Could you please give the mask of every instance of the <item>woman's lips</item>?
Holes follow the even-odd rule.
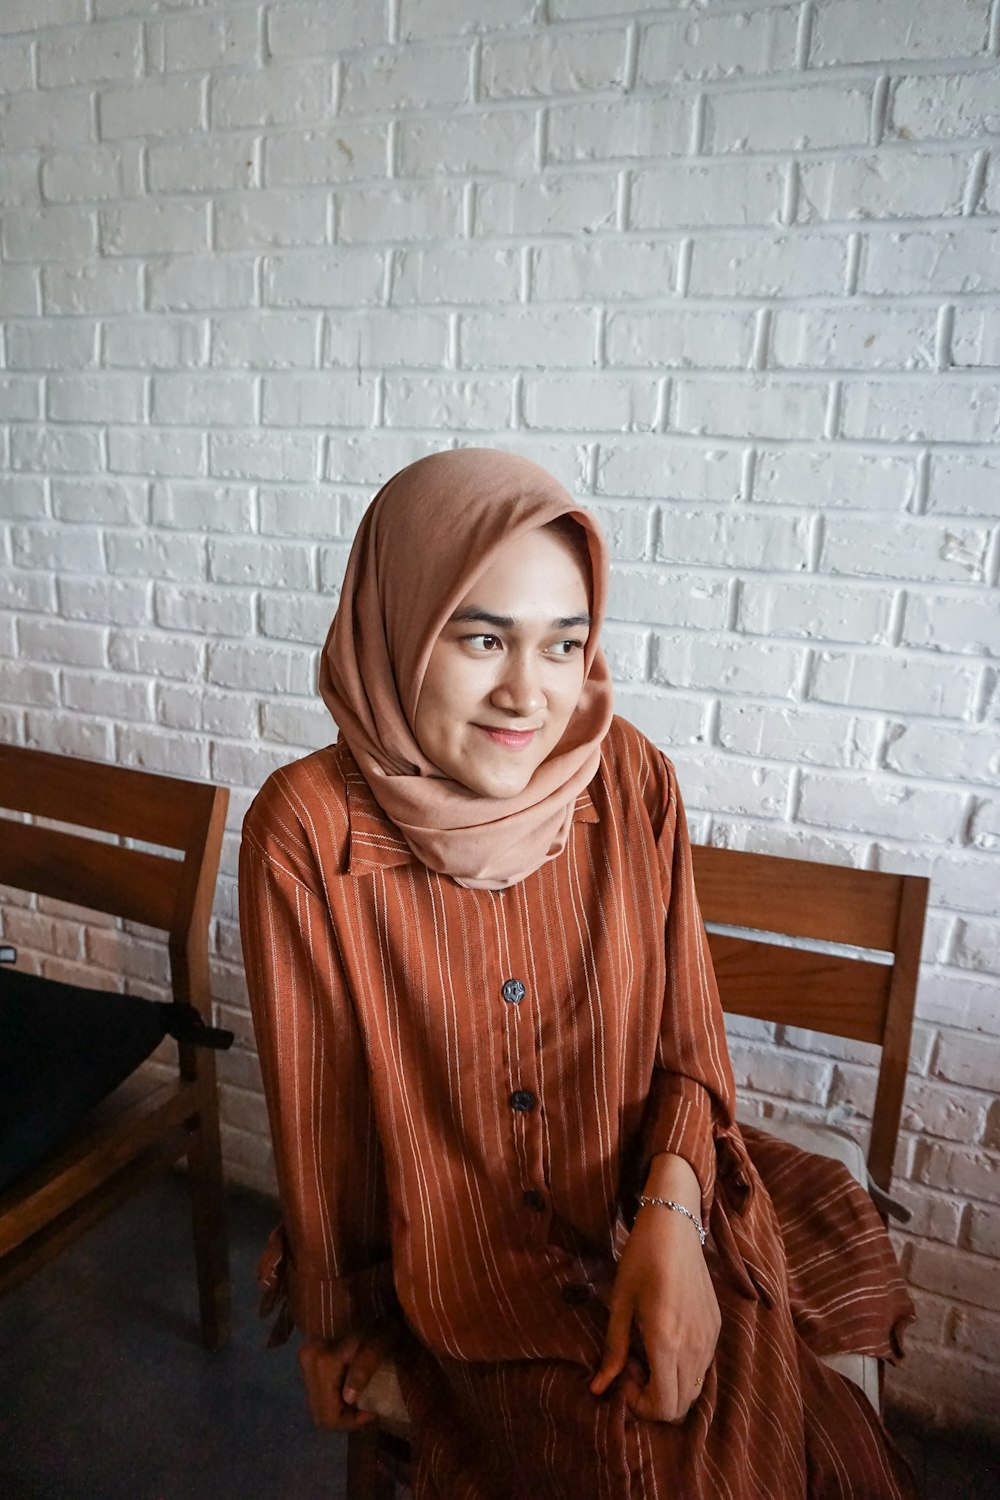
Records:
[[[537,731],[533,730],[520,731],[496,729],[481,725],[477,725],[491,740],[509,749],[516,750],[527,748]]]

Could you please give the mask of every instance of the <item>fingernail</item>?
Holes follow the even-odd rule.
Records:
[[[356,1402],[358,1393],[353,1389],[348,1387],[344,1387],[342,1393],[344,1401],[349,1404],[353,1404]]]

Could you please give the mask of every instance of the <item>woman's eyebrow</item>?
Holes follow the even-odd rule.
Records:
[[[520,624],[514,617],[497,615],[477,607],[468,607],[456,611],[450,618],[449,623],[456,623],[473,621],[487,624],[499,629],[516,630]],[[554,629],[567,629],[591,625],[591,618],[588,613],[558,618],[551,623]]]

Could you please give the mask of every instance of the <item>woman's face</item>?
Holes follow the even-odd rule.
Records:
[[[584,681],[584,651],[590,628],[587,581],[570,545],[551,530],[537,529],[518,538],[505,547],[459,603],[433,648],[417,705],[413,731],[422,751],[444,774],[480,795],[503,799],[519,794],[560,740],[579,701]]]

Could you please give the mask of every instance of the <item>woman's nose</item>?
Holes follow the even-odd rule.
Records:
[[[537,712],[543,706],[545,701],[537,669],[528,661],[519,659],[512,652],[505,661],[503,670],[490,695],[494,706],[520,717],[526,717]]]

